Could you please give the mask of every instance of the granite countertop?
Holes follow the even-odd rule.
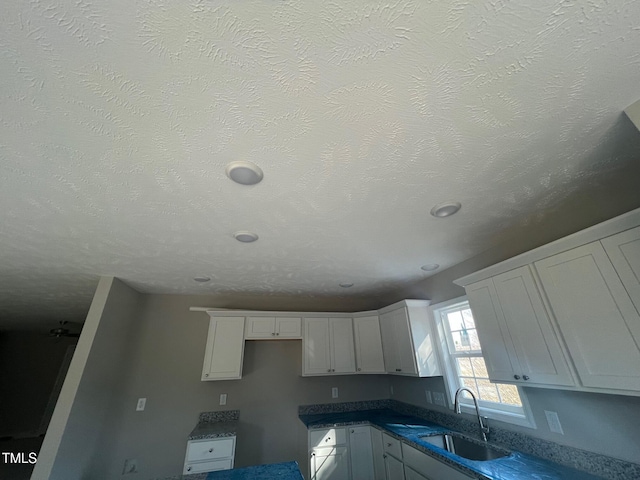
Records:
[[[506,457],[487,461],[476,461],[465,459],[420,439],[421,436],[451,432],[452,430],[419,418],[399,413],[389,409],[376,409],[347,412],[300,415],[301,421],[309,428],[317,428],[363,424],[370,424],[451,466],[477,479],[486,480],[512,480],[516,479],[551,480],[598,480],[598,477],[530,455],[514,451]],[[500,450],[505,450],[503,447],[495,446]]]
[[[272,480],[276,479],[281,480],[304,480],[298,466],[297,462],[282,463],[262,465],[221,471],[180,476],[169,477],[163,480]]]
[[[196,426],[188,436],[188,440],[210,439],[224,437],[236,436],[239,417],[239,410],[231,410],[229,411],[224,411],[204,412],[199,415],[199,420]]]

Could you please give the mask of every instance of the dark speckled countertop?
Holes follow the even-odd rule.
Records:
[[[389,409],[378,409],[349,412],[327,413],[302,415],[298,416],[308,428],[316,428],[365,424],[370,424],[418,449],[423,452],[477,479],[504,480],[601,480],[601,478],[533,456],[513,451],[509,456],[487,461],[476,461],[465,459],[424,441],[419,437],[440,433],[451,432],[449,429],[419,418],[401,414]]]

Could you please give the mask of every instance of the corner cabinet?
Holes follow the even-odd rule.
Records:
[[[384,361],[379,315],[356,316],[353,319],[354,336],[355,342],[356,366],[357,373],[361,374],[382,373],[386,373]]]
[[[380,310],[380,325],[386,372],[390,374],[425,377],[442,375],[435,347],[433,330],[428,317],[428,301],[420,300],[405,300]]]
[[[486,359],[490,380],[553,388],[563,388],[595,392],[640,395],[640,226],[640,209],[638,209],[467,276],[454,282],[466,289]]]
[[[206,381],[216,380],[241,379],[244,345],[244,317],[228,316],[212,316],[210,320],[201,380]]]

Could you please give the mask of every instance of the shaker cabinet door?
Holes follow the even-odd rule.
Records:
[[[544,259],[534,263],[583,385],[589,387],[640,391],[640,317],[601,243],[597,241]]]

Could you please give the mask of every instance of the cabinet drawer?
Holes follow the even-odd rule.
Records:
[[[201,461],[226,458],[227,457],[232,458],[234,455],[235,437],[228,437],[220,439],[199,441],[190,441],[188,446],[187,455],[187,462]]]
[[[229,470],[233,468],[233,460],[229,458],[226,459],[202,462],[191,463],[184,466],[184,475],[199,473],[223,470]]]
[[[383,446],[385,453],[391,454],[398,459],[402,459],[402,455],[401,442],[398,440],[390,436],[383,432]]]
[[[333,428],[331,429],[325,429],[309,430],[309,448],[311,449],[319,447],[339,445],[346,444],[346,428]]]

